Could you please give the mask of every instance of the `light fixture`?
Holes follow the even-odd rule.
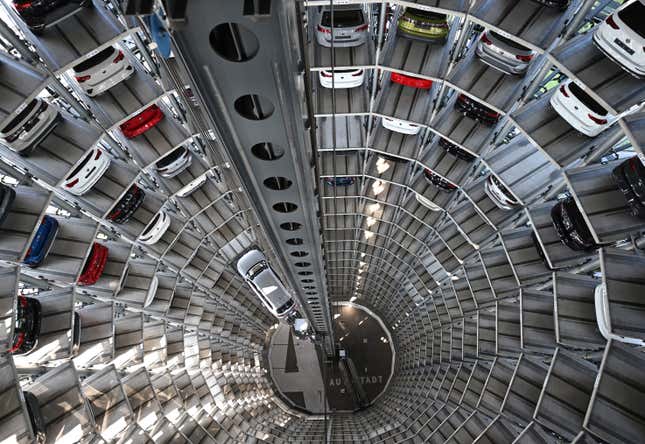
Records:
[[[378,195],[384,191],[385,191],[385,186],[383,182],[379,180],[376,180],[372,185],[372,190],[375,195]]]
[[[370,231],[366,230],[364,233],[364,236],[366,240],[368,240],[374,236],[374,233]]]
[[[364,267],[366,264],[366,262],[364,261],[359,261],[359,265],[360,267]],[[365,253],[360,253],[362,254],[362,258],[365,254]]]
[[[361,258],[364,258],[366,255],[366,253],[362,252],[361,253]]]
[[[356,296],[352,296],[349,301],[352,302],[354,302],[357,298]]]
[[[377,171],[380,175],[387,171],[390,167],[390,163],[382,157],[379,156],[376,162]]]
[[[360,274],[364,272],[364,269],[360,268],[356,271]]]
[[[371,216],[367,218],[367,226],[369,227],[373,226],[376,222],[377,221],[373,216],[372,218]]]
[[[459,276],[453,275],[451,276],[451,280],[455,281],[460,279]]]
[[[335,313],[337,314],[334,314],[334,319],[336,319],[340,317],[341,315],[339,313]]]
[[[381,205],[378,203],[374,203],[369,205],[367,207],[370,214],[373,214],[381,210]]]

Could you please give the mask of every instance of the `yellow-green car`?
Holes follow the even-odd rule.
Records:
[[[446,15],[429,11],[422,10],[411,8],[407,8],[398,21],[398,33],[404,37],[423,41],[429,43],[436,43],[440,44],[445,43],[449,31],[449,27]]]

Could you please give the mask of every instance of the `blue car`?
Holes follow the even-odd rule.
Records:
[[[59,225],[57,220],[50,216],[44,216],[40,225],[24,259],[23,263],[31,268],[39,266],[45,258],[51,249],[58,231]]]
[[[325,178],[325,181],[328,185],[333,186],[349,186],[355,183],[355,179],[351,177],[337,177],[335,178]]]

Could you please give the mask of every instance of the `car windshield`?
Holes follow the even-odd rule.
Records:
[[[430,11],[422,10],[411,8],[407,8],[405,12],[430,20],[445,20],[447,15],[439,13]]]
[[[597,102],[589,95],[584,91],[574,82],[570,82],[568,86],[575,96],[586,106],[595,113],[603,116],[607,115],[607,111]]]
[[[81,171],[83,167],[87,165],[91,158],[94,154],[94,149],[87,154],[81,162],[66,178],[70,179],[76,175]]]
[[[515,202],[515,198],[513,196],[503,183],[495,177],[496,176],[491,175],[491,178],[494,183],[507,198],[512,201]]]
[[[168,165],[174,162],[186,153],[187,149],[184,147],[179,147],[173,151],[165,157],[159,161],[157,165],[161,167]]]
[[[618,13],[619,18],[628,26],[638,34],[641,38],[645,38],[645,6],[637,0],[627,7]]]
[[[488,33],[498,40],[499,40],[505,44],[519,50],[526,51],[530,51],[529,49],[520,44],[493,31],[488,31]]]
[[[9,122],[5,126],[2,130],[2,132],[6,133],[12,130],[32,112],[35,107],[38,103],[38,99],[33,99],[28,105]]]
[[[353,27],[364,24],[363,13],[359,8],[354,10],[338,10],[334,11],[334,28]],[[326,11],[322,14],[321,25],[327,27],[331,27],[331,15],[330,11]]]
[[[73,70],[78,73],[79,72],[85,71],[101,63],[110,57],[116,50],[115,48],[110,46],[84,61],[74,66]]]

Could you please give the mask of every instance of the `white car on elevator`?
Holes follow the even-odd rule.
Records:
[[[109,46],[74,66],[73,69],[76,80],[87,95],[93,97],[102,93],[130,77],[135,71],[123,51],[113,46]]]
[[[25,156],[32,152],[38,145],[54,128],[60,119],[60,115],[58,109],[41,98],[35,98],[23,105],[10,114],[0,128],[0,140],[21,155]]]
[[[94,147],[87,152],[77,163],[70,173],[66,176],[61,185],[66,190],[75,195],[79,196],[85,194],[94,186],[107,170],[110,166],[111,160],[110,156],[99,147]]]
[[[590,137],[594,137],[609,127],[617,118],[612,115],[592,97],[573,81],[569,80],[560,85],[554,94],[550,97],[550,104],[557,113],[575,129],[581,133]]]
[[[407,135],[415,135],[419,133],[421,128],[419,124],[414,123],[404,120],[392,117],[387,117],[383,116],[381,120],[382,126],[387,129],[392,131]]]
[[[345,89],[354,88],[363,84],[365,77],[365,73],[364,69],[348,68],[335,68],[333,69],[324,69],[319,72],[319,77],[320,83],[324,88]]]
[[[240,257],[237,262],[237,271],[246,281],[260,299],[265,307],[275,316],[281,319],[286,318],[297,309],[296,303],[273,270],[269,265],[263,253],[256,249],[251,249]]]
[[[152,245],[159,241],[168,229],[170,225],[171,221],[169,216],[165,210],[161,209],[148,224],[144,230],[139,236],[139,241],[147,245]]]
[[[486,194],[498,208],[508,211],[519,205],[519,202],[502,182],[494,175],[490,173],[485,183],[484,190]]]
[[[645,343],[642,339],[624,336],[612,332],[611,317],[606,284],[600,284],[595,287],[594,298],[594,303],[596,314],[597,326],[603,337],[608,340],[613,340],[624,343],[642,347],[645,347]]]
[[[630,74],[641,79],[645,77],[645,4],[638,0],[633,0],[627,2],[598,25],[593,35],[593,41],[600,51]]]

